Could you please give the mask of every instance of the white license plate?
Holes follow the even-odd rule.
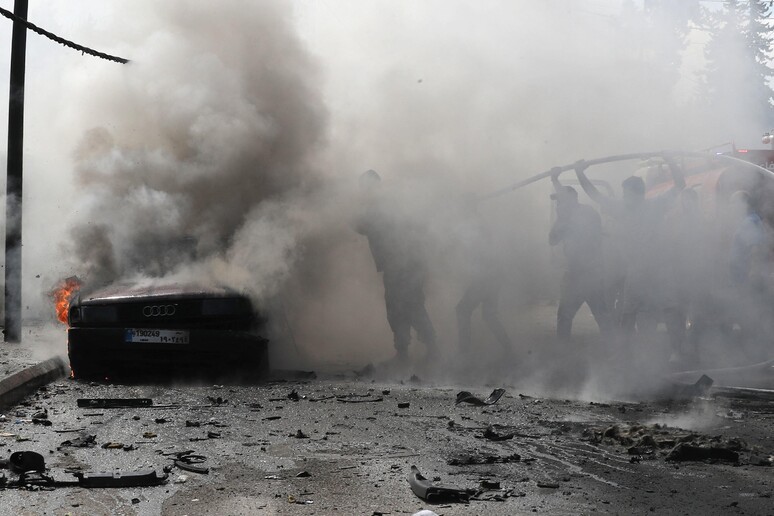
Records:
[[[129,328],[125,330],[125,342],[161,343],[164,344],[189,344],[189,331],[181,330],[170,330],[135,328]]]

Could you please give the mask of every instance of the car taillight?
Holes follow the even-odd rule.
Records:
[[[80,310],[78,306],[73,306],[75,307],[70,307],[68,314],[68,324],[71,325],[74,323],[78,323],[81,319],[80,314]]]

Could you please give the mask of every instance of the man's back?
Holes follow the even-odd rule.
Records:
[[[602,259],[602,230],[601,219],[598,213],[590,206],[578,203],[569,218],[563,235],[562,242],[568,270],[573,271],[583,271],[600,267]]]

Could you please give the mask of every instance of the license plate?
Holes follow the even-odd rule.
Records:
[[[189,331],[181,330],[171,330],[149,329],[142,328],[138,329],[134,328],[125,329],[125,342],[159,343],[166,344],[189,344]]]

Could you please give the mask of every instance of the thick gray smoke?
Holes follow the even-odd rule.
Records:
[[[181,264],[206,262],[211,266],[198,271],[202,281],[224,281],[253,293],[275,292],[296,249],[297,222],[285,199],[315,184],[313,156],[323,141],[326,115],[319,90],[318,71],[293,34],[289,9],[275,3],[221,3],[214,18],[209,3],[168,2],[161,5],[145,4],[142,10],[148,31],[130,42],[132,63],[95,81],[99,93],[90,97],[89,120],[97,125],[85,132],[74,154],[76,180],[88,203],[79,218],[86,219],[73,228],[67,250],[88,283],[102,284],[135,275],[159,278],[180,271]],[[224,273],[218,263],[244,271]]]
[[[48,274],[57,278],[77,274],[94,286],[121,280],[210,282],[238,288],[277,313],[285,332],[276,345],[292,350],[294,342],[310,366],[356,367],[392,356],[392,335],[385,316],[383,287],[364,237],[353,231],[360,206],[357,177],[368,168],[379,171],[393,210],[423,227],[422,250],[429,264],[425,295],[443,357],[456,354],[455,307],[467,283],[469,200],[551,167],[601,155],[665,148],[702,148],[735,138],[724,127],[707,123],[715,115],[698,111],[691,97],[692,73],[701,66],[701,34],[691,32],[677,75],[663,74],[662,54],[650,45],[673,37],[671,25],[647,25],[632,2],[589,3],[505,1],[482,4],[433,0],[412,4],[388,1],[299,3],[173,1],[135,2],[96,13],[99,29],[80,29],[93,45],[132,59],[126,66],[81,61],[56,78],[61,87],[48,98],[49,85],[32,82],[29,93],[58,114],[48,128],[44,113],[32,111],[32,139],[67,148],[72,173],[48,175],[30,190],[48,199],[57,184],[73,190],[69,199],[46,211],[53,229],[26,243],[41,263],[58,263]],[[492,235],[492,250],[501,273],[500,316],[513,341],[518,364],[497,368],[501,351],[476,312],[473,318],[473,351],[480,360],[461,380],[528,380],[545,389],[560,384],[583,353],[549,346],[552,322],[553,310],[534,310],[556,300],[560,273],[546,239],[551,220],[548,183],[541,183],[479,205],[477,215]],[[615,187],[637,164],[612,170],[605,176]],[[62,169],[54,158],[37,158],[39,170]],[[606,390],[596,376],[588,381],[591,395]],[[412,356],[422,357],[423,346],[412,344]],[[750,127],[745,139],[768,128]],[[581,381],[588,370],[576,367]]]

